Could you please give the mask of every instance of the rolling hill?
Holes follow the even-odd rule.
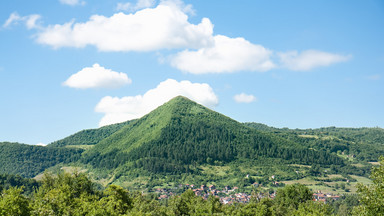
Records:
[[[3,173],[19,174],[25,177],[32,177],[46,170],[58,170],[63,167],[75,167],[87,171],[93,179],[104,185],[114,183],[129,187],[153,187],[175,182],[194,183],[238,184],[246,185],[255,181],[266,182],[271,175],[278,176],[279,180],[293,180],[321,174],[338,174],[367,176],[370,166],[366,161],[375,161],[384,150],[383,139],[383,129],[377,128],[347,129],[327,128],[302,130],[280,129],[257,123],[240,123],[226,116],[211,110],[184,97],[178,96],[141,118],[100,128],[84,130],[52,143],[45,147],[32,146],[14,143],[0,143],[0,166]],[[253,180],[244,179],[244,176],[252,176]]]

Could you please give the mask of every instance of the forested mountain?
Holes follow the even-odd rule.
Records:
[[[343,165],[344,161],[340,158],[325,151],[316,151],[301,147],[286,139],[253,129],[198,104],[184,97],[177,97],[140,119],[125,126],[84,153],[81,162],[100,168],[116,169],[124,163],[132,162],[134,168],[143,168],[154,173],[182,173],[191,171],[191,166],[219,163],[223,164],[232,162],[239,159],[278,158],[295,163],[310,165],[314,163],[326,165]]]
[[[24,177],[33,177],[47,169],[58,170],[63,167],[74,167],[84,170],[95,180],[104,185],[115,183],[128,187],[152,187],[175,182],[192,183],[196,184],[214,182],[222,185],[233,184],[246,186],[255,182],[273,184],[269,179],[272,175],[282,181],[289,181],[310,176],[319,177],[329,174],[338,175],[333,178],[339,181],[353,180],[349,175],[367,176],[371,166],[367,161],[377,161],[379,155],[384,155],[384,130],[380,128],[326,128],[302,130],[298,129],[276,128],[257,123],[240,123],[221,114],[211,110],[184,97],[179,96],[164,104],[142,118],[99,128],[84,130],[43,147],[14,143],[0,143],[0,173],[18,174]]]

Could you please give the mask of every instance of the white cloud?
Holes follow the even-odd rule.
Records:
[[[156,1],[154,0],[138,0],[135,5],[131,5],[133,4],[129,2],[123,3],[117,3],[117,5],[116,10],[123,11],[136,11],[141,9],[153,7],[155,5]]]
[[[38,143],[35,145],[40,146],[47,146],[47,144],[42,143]]]
[[[300,53],[300,54],[296,51],[292,51],[284,53],[279,53],[280,60],[282,64],[282,67],[287,68],[291,70],[298,71],[307,71],[313,69],[317,67],[328,66],[335,63],[343,62],[348,61],[351,57],[350,55],[346,56],[314,50],[307,50]]]
[[[214,36],[214,42],[213,46],[204,47],[195,51],[186,50],[179,53],[174,56],[172,56],[170,61],[172,66],[180,70],[195,74],[214,73],[228,73],[245,70],[252,71],[266,71],[271,69],[275,66],[270,59],[272,52],[260,45],[253,44],[243,38],[231,38],[221,35]]]
[[[33,14],[26,17],[28,18],[25,20],[27,28],[29,29],[40,28],[40,25],[37,24],[37,22],[41,17],[41,16],[37,14]]]
[[[306,71],[315,68],[349,60],[351,56],[342,55],[313,50],[307,50],[300,53],[296,51],[278,53],[257,44],[252,43],[241,37],[233,38],[222,35],[213,35],[213,25],[208,18],[203,18],[199,24],[191,24],[188,20],[188,15],[194,15],[192,5],[186,5],[180,0],[163,0],[153,9],[156,0],[137,0],[137,3],[118,3],[117,9],[128,11],[139,10],[134,13],[127,14],[120,12],[108,17],[100,15],[92,15],[87,22],[75,22],[75,20],[62,24],[50,25],[44,27],[38,24],[41,15],[20,16],[14,12],[3,25],[3,28],[22,21],[30,29],[39,29],[34,38],[38,43],[48,45],[54,48],[69,47],[82,48],[88,46],[93,46],[102,51],[116,52],[121,51],[155,51],[165,49],[185,49],[175,54],[168,56],[165,61],[179,70],[195,74],[218,73],[231,73],[241,71],[266,71],[276,68],[283,68],[296,71]],[[81,0],[60,0],[69,4],[81,4]],[[281,60],[278,64],[272,61],[275,56]]]
[[[4,29],[5,28],[17,23],[22,22],[25,24],[28,29],[40,28],[40,25],[37,24],[38,20],[42,17],[40,15],[36,14],[34,14],[26,16],[21,16],[17,13],[16,12],[12,13],[3,25]]]
[[[194,10],[192,5],[190,4],[186,4],[181,0],[161,0],[161,4],[170,6],[175,5],[183,11],[184,13],[192,15],[195,15],[195,10]]]
[[[18,22],[18,21],[22,20],[22,17],[19,16],[18,13],[15,12],[11,14],[10,15],[9,17],[3,25],[4,29],[5,28],[13,24]]]
[[[183,48],[200,48],[209,45],[212,41],[213,26],[209,19],[205,18],[197,25],[192,24],[188,22],[188,15],[173,1],[163,1],[155,8],[147,8],[132,14],[117,13],[110,17],[98,15],[94,15],[90,17],[89,21],[82,23],[69,22],[62,25],[50,25],[37,34],[37,43],[46,44],[55,48],[66,47],[74,47],[81,48],[90,45],[97,47],[101,51],[150,51],[162,49]]]
[[[238,103],[250,103],[256,101],[257,99],[254,95],[250,95],[243,93],[239,94],[238,94],[234,96],[234,100]]]
[[[60,3],[72,6],[81,5],[85,5],[85,1],[75,0],[59,0],[60,2]]]
[[[75,74],[71,75],[63,84],[63,85],[74,88],[86,89],[87,88],[117,88],[127,84],[131,84],[131,79],[124,73],[115,72],[110,69],[106,69],[98,64],[94,64],[92,67],[88,67],[84,68],[80,71]]]
[[[99,125],[102,126],[125,121],[142,117],[143,116],[173,98],[180,95],[187,97],[205,106],[212,108],[218,104],[218,99],[210,86],[204,83],[192,83],[189,81],[183,81],[179,82],[169,78],[168,80],[161,82],[157,87],[146,92],[144,95],[130,96],[120,98],[116,97],[107,96],[101,99],[101,101],[96,105],[95,111],[98,112],[105,113],[105,116],[100,121]]]

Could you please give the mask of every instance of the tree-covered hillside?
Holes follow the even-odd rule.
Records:
[[[0,144],[0,173],[14,174],[18,174],[24,177],[33,177],[42,172],[46,169],[60,163],[68,163],[79,160],[80,157],[83,150],[79,149],[60,148],[52,147],[47,147],[30,145],[15,143],[4,142]]]
[[[343,128],[329,127],[317,129],[294,129],[282,128],[282,129],[270,127],[257,123],[244,123],[248,126],[260,130],[270,132],[304,146],[318,150],[322,150],[347,155],[360,161],[377,161],[380,156],[384,154],[384,129],[380,128]]]
[[[339,128],[327,128],[299,130],[273,128],[259,123],[240,123],[221,114],[211,110],[184,97],[176,97],[140,119],[94,129],[84,130],[44,147],[12,143],[0,143],[0,173],[18,174],[27,177],[33,177],[47,169],[56,170],[61,167],[75,167],[83,170],[104,186],[114,183],[131,187],[153,187],[178,182],[198,184],[204,183],[214,183],[222,186],[228,184],[249,187],[254,183],[275,187],[275,179],[271,182],[271,176],[275,176],[280,181],[291,181],[303,179],[317,186],[322,185],[337,192],[339,184],[345,185],[344,181],[355,181],[368,176],[371,165],[368,161],[377,161],[379,155],[384,155],[383,140],[384,130],[379,128],[363,128],[359,129]]]
[[[253,129],[235,121],[223,115],[208,109],[184,97],[177,97],[135,122],[124,127],[99,143],[85,153],[81,161],[86,164],[90,164],[94,167],[100,168],[115,169],[124,164],[130,162],[133,168],[142,168],[155,173],[180,173],[191,172],[196,165],[207,164],[226,164],[241,159],[251,160],[263,158],[276,158],[284,160],[290,163],[296,163],[310,165],[315,163],[325,165],[344,165],[343,159],[325,151],[317,151],[302,147],[289,140]]]
[[[119,123],[102,127],[97,129],[89,129],[83,130],[65,138],[51,143],[49,146],[52,147],[76,146],[94,145],[98,143],[102,140],[110,136],[114,133],[130,123],[128,120],[127,122]]]
[[[10,189],[8,188],[15,187],[23,187],[23,190],[25,194],[32,194],[40,185],[40,183],[33,179],[28,178],[24,178],[18,175],[6,174],[0,174],[0,191]]]

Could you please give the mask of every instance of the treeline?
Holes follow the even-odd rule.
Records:
[[[343,154],[354,156],[356,159],[364,161],[377,161],[380,156],[384,154],[384,129],[380,128],[346,128],[328,127],[316,129],[300,129],[276,128],[257,123],[244,123],[244,125],[254,128],[258,130],[276,134],[298,144],[319,150],[323,150],[335,153],[340,152],[345,153]]]
[[[33,177],[42,172],[46,169],[60,163],[68,163],[79,160],[83,151],[84,150],[78,149],[61,148],[51,147],[46,147],[33,145],[29,145],[16,143],[2,142],[0,145],[0,173],[17,174],[29,178]]]
[[[28,178],[24,178],[18,175],[4,174],[0,174],[0,191],[10,189],[8,188],[15,187],[23,187],[24,194],[30,195],[31,194],[40,186],[40,183],[33,179]]]
[[[83,130],[65,138],[51,143],[50,142],[49,146],[54,147],[61,147],[73,145],[94,145],[98,143],[102,140],[106,138],[130,123],[130,121],[126,121],[128,122],[119,123],[110,125],[95,129],[89,129]]]
[[[87,178],[85,174],[77,173],[71,175],[67,173],[62,173],[55,177],[49,174],[45,175],[42,181],[42,185],[32,194],[28,196],[22,194],[23,187],[12,187],[2,191],[0,198],[0,215],[117,215],[235,215],[274,215],[278,216],[293,215],[329,215],[341,213],[340,215],[350,214],[353,207],[351,203],[356,205],[356,202],[341,202],[330,205],[312,201],[312,192],[305,186],[298,184],[287,186],[278,190],[275,199],[261,198],[259,193],[254,193],[253,197],[249,203],[235,203],[231,205],[225,205],[220,202],[218,197],[210,196],[206,201],[201,197],[196,196],[192,190],[189,190],[180,195],[173,196],[168,200],[159,201],[157,196],[153,194],[144,195],[140,192],[131,192],[119,186],[112,185],[104,190],[96,190],[92,182]]]
[[[237,203],[230,205],[224,205],[220,202],[218,197],[211,196],[206,200],[195,195],[193,191],[189,190],[180,195],[176,195],[165,201],[158,201],[158,196],[151,194],[145,195],[140,192],[131,192],[119,186],[111,185],[103,190],[96,190],[94,185],[84,173],[60,173],[56,176],[45,173],[40,186],[34,193],[28,196],[22,194],[23,187],[11,187],[2,191],[0,195],[0,215],[76,215],[174,215],[238,215],[283,216],[297,215],[301,216],[314,215],[318,216],[341,215],[384,215],[384,156],[380,160],[380,166],[373,168],[371,177],[374,184],[368,186],[358,185],[358,196],[347,196],[337,201],[328,200],[327,204],[312,201],[312,193],[306,186],[298,184],[289,185],[277,190],[275,199],[264,197],[255,191],[250,202],[245,204]]]

